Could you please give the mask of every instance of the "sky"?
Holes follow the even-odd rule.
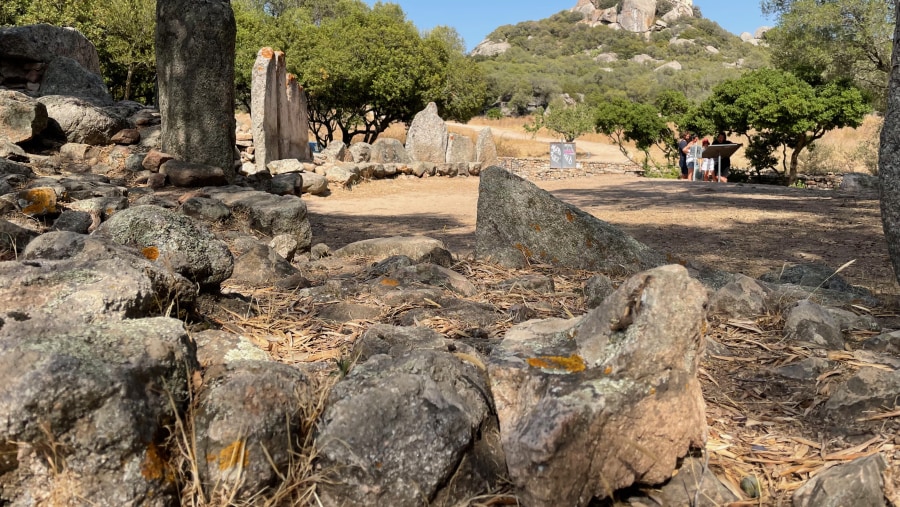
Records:
[[[576,6],[577,0],[461,0],[447,1],[425,0],[388,0],[392,3],[399,4],[408,17],[420,30],[427,31],[436,26],[443,25],[455,28],[465,41],[467,50],[471,50],[498,26],[546,18],[560,11]],[[774,24],[773,20],[765,18],[761,12],[758,0],[694,0],[694,5],[699,7],[704,17],[714,21],[727,30],[737,35],[745,31],[752,33],[761,26]],[[369,5],[375,4],[375,0],[366,0]]]

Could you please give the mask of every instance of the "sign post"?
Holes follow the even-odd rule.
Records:
[[[730,157],[742,146],[742,144],[724,144],[710,145],[704,149],[701,155],[702,158],[717,158],[717,179],[721,177],[721,161],[722,157]]]
[[[576,168],[576,152],[575,143],[567,143],[558,142],[550,144],[550,169],[571,169]]]

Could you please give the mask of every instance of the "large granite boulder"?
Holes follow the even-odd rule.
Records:
[[[617,228],[590,215],[575,207],[560,200],[533,184],[498,167],[489,167],[481,173],[477,214],[475,251],[477,258],[509,267],[523,267],[528,259],[563,267],[623,274],[630,274],[663,264],[662,256]]]
[[[655,22],[657,0],[624,0],[618,17],[618,22],[624,30],[631,32],[640,33],[648,32]]]
[[[186,305],[190,304],[196,296],[196,289],[193,283],[163,266],[156,265],[135,251],[96,237],[69,232],[58,231],[43,234],[19,251],[20,261],[11,261],[0,264],[0,315],[16,313],[39,319],[50,318],[57,322],[94,322],[153,316],[164,313],[171,302],[180,301]]]
[[[218,239],[202,224],[185,215],[156,206],[136,206],[117,213],[101,224],[95,234],[109,238],[120,244],[136,247],[149,259],[203,286],[214,287],[231,276],[234,263],[232,255],[225,243]]]
[[[97,105],[111,105],[113,101],[101,76],[84,68],[76,60],[61,56],[52,60],[47,66],[41,83],[40,92],[41,96],[54,95],[65,95],[79,98]]]
[[[57,125],[68,142],[95,145],[109,145],[112,136],[121,130],[130,126],[126,117],[121,116],[121,112],[116,108],[102,107],[79,98],[60,95],[48,95],[37,99],[46,107],[48,118]]]
[[[43,62],[47,63],[60,56],[73,59],[83,68],[97,75],[101,74],[99,57],[93,44],[76,29],[68,27],[61,27],[45,24],[10,27],[0,28],[0,60],[7,60],[11,59],[30,62]]]
[[[23,94],[10,90],[0,90],[0,138],[13,143],[18,143],[30,140],[46,128],[48,120],[47,108],[41,103]]]
[[[438,114],[438,109],[435,103],[431,101],[426,108],[415,115],[407,133],[406,150],[413,161],[429,162],[440,164],[445,162],[448,144],[448,130],[445,122]]]
[[[229,0],[210,0],[198,3],[192,0],[157,0],[156,47],[160,112],[162,117],[162,150],[181,160],[219,167],[226,173],[226,177],[230,182],[236,174],[233,165],[236,137],[234,107],[234,68],[236,25],[233,11]]]
[[[0,413],[5,423],[0,431],[5,456],[0,471],[0,492],[11,505],[138,505],[160,507],[177,504],[178,492],[164,457],[169,425],[175,425],[177,411],[182,411],[189,397],[188,379],[196,366],[193,348],[181,321],[167,318],[134,319],[98,324],[59,321],[52,316],[22,315],[5,319],[0,331]]]
[[[525,506],[586,506],[595,497],[606,497],[616,490],[636,483],[657,484],[670,479],[677,461],[692,447],[702,447],[706,440],[705,406],[696,371],[703,352],[702,330],[704,326],[707,297],[705,288],[681,266],[670,265],[643,272],[629,279],[597,308],[579,319],[530,321],[511,328],[490,356],[488,371],[500,425],[501,437],[511,478]]]

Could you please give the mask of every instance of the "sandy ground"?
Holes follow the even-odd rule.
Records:
[[[643,242],[676,259],[690,259],[754,277],[788,263],[821,262],[836,268],[854,259],[855,263],[840,274],[851,282],[885,294],[900,294],[892,272],[882,232],[877,196],[749,184],[723,184],[647,179],[630,176],[607,175],[536,182],[555,196],[617,226]],[[336,248],[357,240],[386,236],[420,234],[442,239],[450,250],[463,258],[473,253],[479,178],[403,178],[365,182],[350,190],[338,189],[326,197],[306,197],[315,240]]]

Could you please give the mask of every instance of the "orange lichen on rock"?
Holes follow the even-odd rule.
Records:
[[[160,480],[165,477],[166,467],[166,462],[162,457],[157,446],[151,442],[148,446],[146,455],[141,465],[141,475],[148,480]]]
[[[272,48],[268,47],[263,47],[259,52],[260,56],[265,57],[263,58],[269,59],[273,58],[274,54],[274,52]]]
[[[246,448],[245,442],[241,440],[237,440],[223,449],[218,456],[218,462],[219,470],[223,471],[240,466],[245,467],[249,466],[249,452]]]
[[[566,213],[566,217],[567,221],[571,223],[574,222],[575,217],[573,213],[569,210],[567,210]]]
[[[142,249],[141,251],[145,258],[149,260],[154,261],[158,259],[160,254],[159,249],[155,246],[150,246]]]
[[[532,228],[537,232],[541,232],[541,226],[538,224],[532,224]]]
[[[532,252],[529,248],[525,246],[520,243],[515,244],[515,248],[522,252],[527,258],[531,258],[533,257]]]
[[[526,360],[530,367],[550,370],[563,371],[569,373],[576,373],[584,371],[586,367],[584,360],[579,356],[574,354],[568,357],[556,356],[542,356],[535,358],[530,358]]]
[[[400,285],[400,283],[397,279],[389,278],[385,278],[381,280],[380,284],[384,286],[391,287],[396,287]]]

